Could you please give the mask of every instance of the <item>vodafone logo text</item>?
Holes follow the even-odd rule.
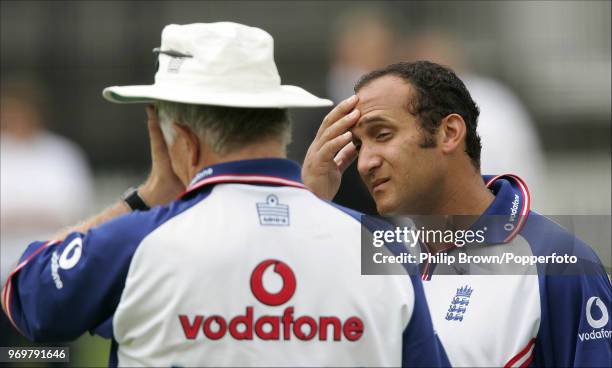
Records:
[[[587,300],[585,310],[586,318],[588,325],[593,329],[590,331],[580,332],[578,336],[582,342],[591,340],[608,339],[612,339],[612,330],[606,329],[606,325],[608,325],[609,317],[608,309],[603,301],[599,297],[593,296]]]
[[[212,340],[218,340],[224,338],[232,338],[238,340],[253,340],[257,338],[263,340],[286,340],[297,339],[305,341],[316,339],[323,341],[341,341],[343,336],[347,341],[358,341],[363,334],[364,328],[363,321],[358,317],[352,316],[343,321],[337,316],[324,316],[314,317],[306,315],[298,317],[294,316],[295,306],[288,306],[278,315],[265,315],[258,317],[254,314],[254,306],[247,306],[244,314],[226,318],[219,315],[206,316],[202,315],[189,316],[184,314],[178,316],[182,329],[187,339],[205,338]],[[279,306],[288,302],[293,296],[297,288],[297,282],[295,274],[287,264],[278,260],[269,259],[258,264],[251,274],[250,283],[251,292],[259,302],[269,306]],[[271,292],[266,289],[263,282],[263,275],[268,268],[272,268],[275,273],[282,278],[282,288],[276,292]]]

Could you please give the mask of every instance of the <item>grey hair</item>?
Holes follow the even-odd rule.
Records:
[[[199,105],[187,104],[165,101],[158,101],[157,106],[160,122],[160,126],[167,144],[173,144],[175,137],[175,131],[171,123],[175,122],[189,127],[198,135],[202,142],[208,144],[216,154],[225,154],[252,143],[267,139],[276,139],[285,147],[291,142],[290,118],[287,109],[261,108],[242,108],[206,105]]]

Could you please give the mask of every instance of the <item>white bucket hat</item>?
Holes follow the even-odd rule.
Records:
[[[154,85],[116,86],[104,88],[103,98],[116,103],[147,103],[160,100],[192,104],[261,108],[316,107],[331,106],[332,101],[318,97],[297,86],[281,85],[280,78],[273,57],[273,37],[261,29],[230,22],[200,23],[185,25],[168,25],[162,30],[161,47],[153,51],[159,53]]]

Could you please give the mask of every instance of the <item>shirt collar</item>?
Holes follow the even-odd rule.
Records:
[[[494,176],[490,175],[481,176],[487,188],[491,190],[495,197],[494,201],[490,205],[472,226],[471,229],[475,231],[481,230],[485,230],[483,245],[503,244],[511,241],[521,230],[526,220],[530,210],[530,195],[527,186],[522,179],[515,175],[508,174]],[[421,280],[431,280],[436,264],[426,263],[422,271]],[[454,245],[440,251],[441,253],[457,247]],[[426,246],[425,252],[430,252]]]
[[[273,158],[267,158],[263,159],[258,159],[234,161],[218,164],[206,167],[201,170],[195,175],[186,191],[180,197],[196,190],[210,185],[222,183],[237,183],[288,186],[307,189],[301,181],[301,167],[296,163],[287,159]]]
[[[488,175],[482,176],[487,187],[492,191],[495,196],[494,200],[472,228],[477,229],[482,229],[487,228],[485,238],[486,244],[506,243],[512,240],[521,230],[526,220],[530,210],[530,196],[528,188],[524,181],[518,176],[511,174],[505,174],[496,176]]]

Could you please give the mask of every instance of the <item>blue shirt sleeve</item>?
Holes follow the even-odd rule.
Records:
[[[598,257],[590,247],[572,234],[544,217],[537,215],[530,215],[524,235],[530,244],[535,255],[564,254],[576,256],[578,263],[569,265],[552,265],[539,268],[538,273],[540,294],[541,314],[540,326],[534,348],[535,358],[533,362],[536,366],[576,367],[609,366],[612,361],[612,321],[609,316],[612,311],[612,285]]]
[[[138,211],[121,216],[91,229],[86,234],[73,232],[61,241],[37,242],[30,244],[21,258],[20,262],[7,281],[2,296],[3,307],[9,319],[20,332],[31,341],[58,342],[74,340],[87,331],[108,338],[112,337],[112,318],[121,296],[133,254],[143,239],[162,223],[185,208],[188,204],[175,202],[171,207],[160,207],[144,212]]]
[[[433,329],[433,325],[420,277],[416,275],[410,276],[412,282],[415,298],[413,313],[410,321],[403,334],[403,340],[402,367],[450,367],[451,365],[439,338]]]
[[[610,316],[612,301],[612,290],[608,277],[604,274],[599,275],[571,276],[545,275],[541,283],[542,319],[539,333],[536,339],[535,354],[535,363],[539,366],[559,366],[568,367],[573,366],[586,367],[594,366],[609,367],[612,360],[612,323]]]

